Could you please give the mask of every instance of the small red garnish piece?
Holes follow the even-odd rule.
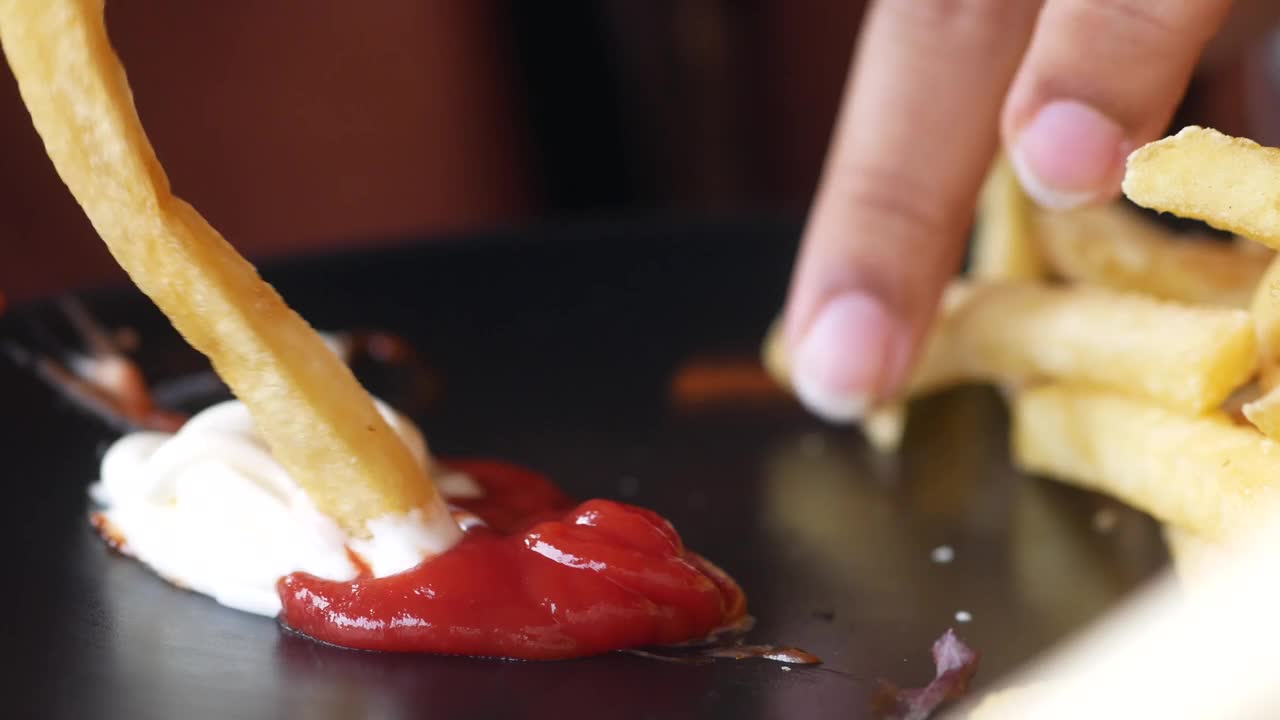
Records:
[[[885,680],[878,681],[873,697],[873,710],[881,720],[926,720],[944,703],[959,698],[967,692],[970,680],[978,669],[979,655],[958,638],[952,629],[948,629],[932,646],[932,654],[935,666],[935,678],[923,688],[902,689]]]

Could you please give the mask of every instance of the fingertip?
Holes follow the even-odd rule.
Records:
[[[857,421],[878,401],[893,391],[903,374],[905,330],[877,297],[861,291],[850,291],[832,298],[821,307],[794,347],[793,385],[800,400],[811,412],[831,422],[848,423]]]
[[[1119,123],[1088,104],[1073,99],[1059,99],[1046,102],[1016,134],[1009,152],[1012,167],[1026,193],[1043,208],[1055,210],[1067,210],[1111,198],[1118,192],[1127,154],[1132,148],[1132,143]]]

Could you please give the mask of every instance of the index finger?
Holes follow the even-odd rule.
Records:
[[[851,421],[903,383],[944,284],[957,266],[979,186],[996,150],[998,113],[1035,21],[1040,3],[1021,0],[967,0],[951,2],[880,0],[870,9],[796,270],[786,312],[786,337],[795,365],[795,389],[810,410],[833,421]]]

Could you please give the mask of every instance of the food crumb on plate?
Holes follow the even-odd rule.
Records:
[[[1094,514],[1092,520],[1093,527],[1095,531],[1102,534],[1106,534],[1114,530],[1118,522],[1118,516],[1114,508],[1108,507],[1104,507],[1097,510]]]

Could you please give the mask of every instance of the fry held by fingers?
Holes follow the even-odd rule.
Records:
[[[996,159],[979,196],[978,212],[971,256],[971,277],[981,280],[1037,281],[1045,276],[1041,252],[1034,238],[1034,210],[1032,202],[1025,194],[1006,157],[1002,153]]]
[[[1280,248],[1280,149],[1264,147],[1248,139],[1227,136],[1215,130],[1192,126],[1171,137],[1148,144],[1130,155],[1122,190],[1132,201],[1144,207],[1202,221],[1214,227],[1244,236],[1274,248]]]
[[[910,395],[922,393],[960,382],[979,381],[1016,385],[1043,378],[1081,382],[1138,394],[1187,413],[1200,413],[1217,407],[1253,374],[1257,364],[1255,337],[1248,313],[1237,310],[1179,305],[1136,295],[1085,287],[1068,288],[1018,284],[970,285],[962,298],[943,311],[926,342],[925,349],[908,386]],[[772,350],[775,368],[786,369],[777,361],[778,350]]]
[[[1251,376],[1256,366],[1255,341],[1248,315],[1242,311],[1178,305],[1136,295],[1083,287],[1065,288],[1030,285],[976,286],[968,299],[948,315],[938,334],[939,347],[962,378],[1019,383],[1040,378],[1076,381],[1138,394],[1184,412],[1199,413],[1216,407]]]
[[[250,410],[272,451],[320,510],[356,537],[367,537],[369,520],[420,513],[431,528],[437,551],[450,545],[460,534],[436,489],[347,368],[317,334],[193,208],[175,196],[137,117],[124,71],[112,49],[103,23],[103,0],[1,0],[0,41],[31,117],[57,170],[121,266],[193,346],[209,357],[218,373]]]

